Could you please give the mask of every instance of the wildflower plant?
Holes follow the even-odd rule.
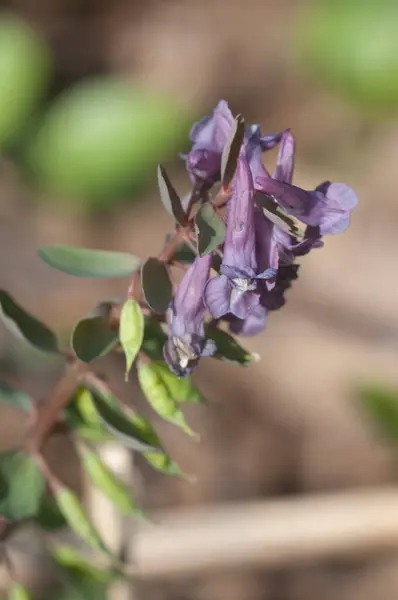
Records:
[[[180,198],[162,165],[158,167],[157,177],[161,201],[174,222],[173,232],[166,238],[160,255],[144,258],[126,253],[60,246],[40,247],[39,255],[48,265],[72,276],[92,278],[128,277],[125,299],[101,302],[73,328],[70,348],[62,348],[53,332],[31,315],[5,291],[0,291],[0,313],[5,326],[39,350],[63,356],[65,365],[64,374],[45,403],[37,408],[30,397],[2,382],[0,388],[0,400],[14,404],[31,414],[31,427],[20,449],[0,456],[0,512],[4,538],[14,523],[32,519],[46,524],[46,512],[51,510],[61,524],[67,524],[92,548],[108,556],[109,569],[100,573],[108,582],[124,573],[116,558],[111,556],[73,492],[58,479],[43,458],[42,447],[57,424],[61,423],[78,443],[82,464],[91,480],[126,514],[142,515],[128,488],[109,471],[95,452],[95,445],[112,438],[140,454],[156,469],[168,475],[183,476],[180,468],[168,455],[152,424],[135,410],[122,403],[95,370],[95,360],[112,352],[124,352],[126,365],[126,381],[134,368],[141,389],[154,411],[167,421],[194,435],[184,416],[183,403],[200,403],[205,399],[192,382],[191,376],[202,360],[231,361],[246,367],[255,359],[233,336],[255,336],[265,329],[270,312],[284,307],[287,293],[299,274],[298,259],[322,247],[324,236],[343,232],[348,227],[351,210],[358,204],[355,192],[343,183],[324,182],[313,190],[305,190],[293,184],[295,140],[290,130],[263,136],[258,125],[246,125],[241,115],[234,117],[225,101],[220,101],[212,114],[194,125],[191,131],[192,148],[183,156],[192,186],[190,193]],[[54,559],[73,581],[73,563],[80,560],[72,548],[52,550]],[[262,154],[278,146],[277,164],[271,175],[262,164]],[[88,568],[85,577],[94,579],[93,571]]]

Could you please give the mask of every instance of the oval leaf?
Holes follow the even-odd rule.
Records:
[[[41,472],[33,459],[27,454],[21,451],[0,455],[0,471],[1,483],[0,514],[7,519],[14,521],[35,517],[39,513],[42,499],[45,489],[45,481]]]
[[[56,337],[51,330],[19,306],[7,292],[0,290],[0,318],[11,332],[18,337],[26,341],[38,349],[47,352],[58,352],[58,342]]]
[[[156,452],[162,449],[153,445],[148,440],[134,424],[122,411],[114,399],[108,394],[104,397],[104,393],[92,390],[92,396],[95,407],[102,422],[108,431],[125,446],[133,450],[142,452],[147,451]]]
[[[152,362],[152,367],[155,369],[166,386],[171,397],[178,403],[205,403],[206,401],[205,397],[194,386],[190,378],[180,378],[170,371],[167,364],[163,361]]]
[[[110,499],[116,508],[121,512],[128,515],[143,516],[143,512],[136,504],[128,487],[105,465],[96,452],[85,448],[80,448],[79,452],[83,463],[84,468],[94,486]]]
[[[77,358],[83,362],[88,363],[109,353],[118,341],[118,336],[117,332],[111,329],[107,318],[101,317],[85,318],[78,322],[72,333],[71,340],[71,346]]]
[[[32,597],[26,587],[21,584],[21,583],[13,581],[10,587],[8,598],[10,600],[32,600]]]
[[[177,193],[172,185],[164,168],[160,165],[158,165],[157,173],[158,183],[161,199],[164,206],[169,214],[174,217],[177,223],[184,226],[185,222],[185,213],[182,207],[181,201]]]
[[[104,278],[123,277],[132,274],[139,268],[140,260],[133,255],[126,253],[83,248],[78,248],[58,245],[56,246],[46,246],[39,248],[38,253],[42,260],[52,267],[65,273],[79,277],[88,278]]]
[[[222,330],[207,326],[206,331],[207,338],[213,339],[217,346],[217,350],[213,357],[223,361],[225,361],[237,363],[243,366],[247,366],[258,359],[256,355],[252,354],[244,349],[232,336]]]
[[[226,229],[225,223],[222,220],[217,214],[212,205],[208,203],[201,206],[196,215],[195,218],[196,231],[198,240],[198,251],[200,256],[203,256],[215,250],[217,246],[223,243],[225,239]]]
[[[128,380],[128,374],[133,364],[142,345],[144,336],[144,316],[140,306],[135,300],[128,300],[123,305],[120,316],[119,329],[119,337],[126,359],[126,368],[125,379]]]
[[[183,413],[176,402],[172,397],[169,390],[153,363],[143,363],[138,365],[137,369],[139,382],[142,390],[148,401],[157,414],[167,421],[181,428],[189,435],[194,436],[196,435],[187,424]]]
[[[232,126],[221,157],[221,180],[223,188],[227,189],[234,176],[241,147],[243,142],[245,129],[245,123],[242,115],[237,115]]]
[[[144,339],[143,340],[142,349],[146,355],[155,360],[163,358],[163,347],[167,337],[160,324],[150,317],[145,317]]]
[[[76,494],[64,486],[59,485],[53,490],[55,500],[60,511],[71,529],[85,542],[92,548],[106,552],[108,552],[94,526],[89,519],[80,502]]]
[[[5,403],[10,404],[19,408],[27,412],[30,412],[33,406],[33,401],[28,395],[21,391],[14,389],[4,382],[0,381],[0,404]]]
[[[165,313],[172,298],[172,286],[167,269],[166,265],[158,260],[157,258],[149,258],[143,265],[141,273],[141,283],[144,296],[149,307],[155,312],[160,313]]]

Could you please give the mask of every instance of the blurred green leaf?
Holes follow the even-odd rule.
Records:
[[[47,352],[58,352],[58,344],[57,339],[53,332],[38,320],[19,306],[7,292],[0,290],[0,317],[4,324],[13,334],[29,343],[38,349]]]
[[[82,438],[87,441],[97,443],[106,441],[111,438],[108,431],[104,426],[99,416],[95,406],[91,392],[84,388],[80,388],[76,393],[74,397],[65,410],[64,413],[67,425]]]
[[[220,360],[235,363],[246,366],[257,360],[257,356],[245,350],[232,336],[225,332],[214,327],[206,327],[206,337],[215,341],[217,348],[217,350],[213,357]]]
[[[95,549],[109,554],[97,531],[82,506],[76,494],[66,487],[59,485],[53,491],[55,500],[59,509],[69,526],[86,544]]]
[[[118,342],[118,333],[109,327],[108,319],[103,317],[90,317],[79,321],[72,332],[71,341],[72,348],[77,358],[83,362],[88,363],[109,353]]]
[[[20,451],[0,455],[0,514],[7,519],[14,521],[35,517],[39,513],[42,499],[45,488],[45,481],[42,474],[33,459],[24,452]]]
[[[172,286],[166,265],[158,260],[157,258],[148,258],[142,266],[141,279],[142,290],[146,301],[149,307],[155,312],[160,313],[165,313],[172,298]]]
[[[94,486],[98,488],[105,496],[109,498],[116,508],[123,514],[142,517],[143,513],[134,500],[131,491],[103,462],[95,452],[86,448],[80,448],[80,454],[82,458],[83,466]]]
[[[80,552],[72,546],[61,544],[63,545],[58,545],[52,549],[51,554],[57,565],[66,571],[70,575],[79,577],[80,575],[89,577],[98,583],[106,585],[116,580],[119,576],[119,572],[114,569],[109,569],[99,568],[94,565]]]
[[[245,123],[242,115],[237,115],[234,120],[234,122],[230,132],[222,154],[221,163],[221,180],[223,188],[227,189],[233,178],[236,170],[238,158],[243,141],[245,129]]]
[[[359,393],[359,398],[362,405],[365,409],[369,416],[382,434],[393,442],[398,442],[398,388],[390,388],[382,384],[375,384],[371,385],[365,385],[360,388]]]
[[[142,363],[137,365],[138,379],[142,390],[149,403],[158,415],[167,421],[181,428],[189,435],[194,436],[196,435],[188,425],[185,420],[184,415],[178,404],[173,398],[162,376],[152,363]]]
[[[144,336],[144,316],[140,306],[135,300],[127,300],[124,304],[121,311],[119,327],[119,336],[120,342],[125,354],[126,360],[126,370],[125,379],[128,380],[128,374],[137,356],[142,344]]]
[[[167,365],[164,361],[151,362],[153,368],[158,374],[166,386],[171,397],[178,403],[205,403],[206,399],[194,385],[190,378],[180,378],[170,371]]]
[[[152,359],[161,359],[163,355],[163,347],[167,337],[160,324],[152,318],[148,317],[145,317],[145,322],[144,337],[142,347],[143,352]]]
[[[79,248],[57,245],[59,246],[46,246],[39,248],[38,253],[42,260],[52,267],[65,273],[79,277],[88,278],[110,278],[127,276],[135,272],[139,268],[140,260],[132,254],[125,253],[84,248]]]
[[[198,250],[200,257],[208,254],[217,248],[217,246],[223,243],[225,239],[226,228],[225,224],[218,215],[210,203],[208,203],[201,206],[201,207],[196,214],[195,219],[196,230],[198,239]]]
[[[160,165],[158,165],[157,174],[159,190],[162,202],[168,213],[173,216],[177,223],[184,227],[185,221],[185,214],[180,199],[171,182],[164,168]]]
[[[100,418],[105,426],[111,434],[125,446],[133,450],[141,452],[148,451],[155,452],[161,449],[148,442],[147,438],[141,435],[141,431],[134,424],[131,419],[124,414],[120,408],[114,396],[109,393],[105,393],[101,388],[91,389],[94,404]]]
[[[9,600],[31,600],[32,597],[30,593],[27,588],[20,583],[15,581],[14,580],[11,584],[8,596]]]
[[[50,80],[51,64],[51,54],[43,38],[25,21],[17,17],[15,13],[8,13],[3,10],[0,15],[0,144],[1,150],[7,149],[13,144],[20,139],[24,129],[35,111],[46,91]]]
[[[32,409],[33,402],[31,398],[25,393],[19,390],[17,390],[8,385],[7,383],[0,381],[0,404],[5,403],[12,405],[21,409],[28,412]]]
[[[38,513],[33,520],[45,530],[50,531],[56,531],[67,526],[66,520],[60,511],[58,506],[54,498],[50,492],[46,492],[42,497]]]
[[[191,264],[195,261],[196,255],[193,251],[188,245],[184,244],[182,244],[182,245],[178,247],[174,254],[174,259],[184,264]]]

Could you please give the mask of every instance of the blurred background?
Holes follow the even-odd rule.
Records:
[[[303,259],[300,274],[282,311],[271,315],[265,333],[244,343],[263,360],[248,369],[203,360],[195,380],[210,401],[208,407],[190,407],[190,421],[203,437],[199,446],[155,418],[145,406],[134,381],[124,385],[122,360],[104,359],[100,365],[122,398],[150,414],[176,460],[199,480],[195,485],[162,476],[137,462],[136,491],[143,506],[150,510],[283,497],[350,488],[368,488],[397,480],[396,447],[377,432],[358,402],[357,387],[372,380],[397,387],[398,287],[396,264],[398,253],[396,184],[398,159],[398,4],[390,0],[244,0],[34,0],[3,1],[0,23],[0,286],[67,340],[72,326],[100,299],[123,295],[126,281],[83,281],[51,270],[40,261],[35,251],[39,245],[62,244],[129,251],[144,257],[158,251],[173,224],[158,200],[155,172],[158,161],[167,165],[176,189],[183,195],[190,185],[178,153],[189,148],[188,132],[193,121],[211,112],[219,99],[227,99],[234,114],[241,112],[249,123],[259,123],[265,134],[291,127],[297,138],[296,184],[309,189],[326,179],[344,182],[356,189],[360,200],[347,233],[326,240],[326,246]],[[274,572],[244,569],[140,585],[138,596],[146,600],[372,600],[394,600],[398,589],[398,551],[367,560],[299,565]],[[59,374],[60,365],[28,350],[0,328],[0,377],[31,392],[38,401],[43,400]],[[67,441],[55,435],[47,449],[65,480],[77,489],[82,487],[77,462]],[[20,416],[2,408],[1,447],[9,447],[26,427]],[[45,574],[25,556],[24,565],[37,586],[44,586]],[[264,160],[271,166],[276,154],[268,153]]]

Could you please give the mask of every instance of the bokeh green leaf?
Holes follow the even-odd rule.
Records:
[[[7,519],[14,521],[31,518],[35,517],[39,512],[43,495],[45,490],[45,481],[43,476],[36,463],[31,456],[22,451],[0,454],[0,514]]]
[[[119,337],[126,359],[126,372],[125,377],[127,382],[129,372],[135,360],[142,345],[144,334],[144,316],[142,310],[137,301],[132,299],[125,302],[121,310],[119,326]]]
[[[217,248],[217,247],[225,241],[226,228],[225,224],[217,214],[215,210],[210,203],[208,203],[201,206],[195,217],[195,223],[198,241],[198,250],[200,257],[208,254]]]
[[[148,305],[154,312],[161,313],[165,312],[172,298],[172,286],[166,265],[158,260],[157,258],[148,258],[142,266],[141,275],[141,282],[143,294]]]

